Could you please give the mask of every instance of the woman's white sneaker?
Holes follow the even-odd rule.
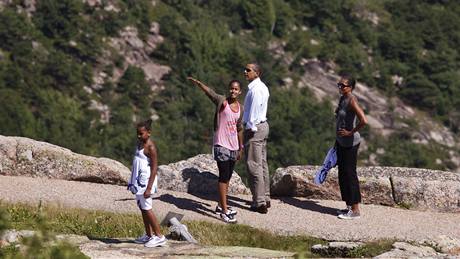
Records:
[[[358,219],[360,218],[360,214],[361,213],[357,212],[356,213],[351,210],[350,209],[347,213],[338,215],[338,218],[343,219],[350,220],[354,219]]]
[[[167,240],[166,239],[164,235],[160,237],[156,236],[153,236],[149,241],[144,244],[145,247],[149,247],[149,248],[161,246],[165,245]]]
[[[144,235],[139,237],[134,240],[135,243],[140,244],[144,244],[149,241],[152,237],[149,236],[145,234]]]
[[[339,215],[341,214],[345,214],[349,212],[351,209],[352,211],[352,206],[348,206],[346,207],[348,208],[344,209],[337,210],[337,214]]]

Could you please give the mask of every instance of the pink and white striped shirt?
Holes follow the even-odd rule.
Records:
[[[240,116],[240,106],[238,102],[238,111],[236,112],[231,109],[229,104],[225,101],[223,110],[219,112],[219,124],[214,134],[214,145],[219,145],[226,148],[230,150],[239,150],[237,122]]]

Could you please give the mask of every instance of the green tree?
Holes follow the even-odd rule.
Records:
[[[92,144],[90,141],[90,131],[89,130],[91,123],[90,119],[91,113],[86,114],[82,103],[59,92],[51,89],[37,91],[37,109],[36,113],[37,123],[36,131],[38,134],[39,138],[57,145],[64,146],[69,148],[76,152],[87,153],[92,149]]]
[[[141,69],[133,66],[129,66],[123,75],[120,79],[116,88],[116,92],[122,95],[127,95],[134,105],[139,107],[144,110],[148,110],[149,106],[149,95],[151,91],[150,87],[146,81],[144,71]],[[147,114],[141,114],[145,116]]]
[[[31,41],[35,35],[34,30],[30,23],[29,24],[25,15],[19,14],[15,11],[8,8],[1,11],[0,14],[0,49],[10,51],[16,47],[17,47],[17,44],[27,43],[30,50],[31,46]]]
[[[26,105],[25,101],[17,92],[10,89],[2,89],[0,92],[0,125],[2,125],[0,129],[0,134],[5,135],[20,136],[24,136],[34,138],[36,135],[35,120],[33,115],[30,111],[29,107]]]
[[[274,29],[276,17],[275,8],[272,0],[261,0],[257,1],[242,1],[242,7],[244,14],[244,18],[249,27],[255,30],[259,34],[263,36],[272,33]]]
[[[412,104],[419,105],[423,107],[428,110],[436,108],[437,103],[441,98],[441,93],[438,87],[424,76],[420,74],[411,77],[407,79],[407,83],[403,87],[400,92],[404,99],[408,101]]]
[[[378,157],[379,164],[383,166],[399,166],[404,167],[425,168],[438,169],[443,170],[447,169],[445,163],[437,164],[435,159],[442,159],[448,157],[448,154],[442,149],[437,147],[431,143],[427,145],[420,145],[412,143],[409,132],[400,132],[392,135],[378,146],[382,147],[385,151],[384,154]]]
[[[317,104],[314,102],[310,92],[305,90],[298,90],[286,91],[274,88],[270,88],[271,94],[268,114],[270,126],[270,131],[268,147],[269,165],[272,171],[279,167],[285,167],[290,165],[309,164],[320,164],[324,158],[325,153],[334,143],[335,138],[334,131],[334,118],[330,105],[326,103]]]
[[[273,7],[275,14],[275,23],[272,30],[274,35],[281,38],[287,36],[291,30],[295,23],[294,11],[292,9],[287,2],[286,2],[282,0],[274,0],[273,3]]]
[[[33,20],[37,26],[43,33],[47,37],[65,41],[75,38],[79,32],[80,27],[83,22],[82,11],[83,13],[83,2],[68,0],[57,1],[51,0],[45,0],[38,2],[36,12],[33,17]]]

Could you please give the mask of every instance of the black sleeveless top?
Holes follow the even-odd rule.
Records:
[[[345,96],[341,96],[338,106],[335,112],[336,114],[336,133],[340,129],[345,129],[349,131],[356,127],[356,114],[354,110],[350,109],[349,105],[351,100],[355,96],[351,95]],[[339,144],[344,147],[351,147],[359,144],[361,140],[359,132],[355,132],[352,136],[344,137],[336,135],[336,139]]]

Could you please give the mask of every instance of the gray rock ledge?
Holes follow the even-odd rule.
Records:
[[[68,180],[93,182],[97,183],[125,185],[130,175],[130,170],[118,161],[106,158],[99,158],[78,154],[73,152],[68,149],[47,143],[22,137],[9,137],[0,135],[0,175],[19,176],[41,177]]]
[[[158,167],[159,183],[159,189],[176,191],[207,195],[208,194],[217,194],[218,172],[216,161],[214,161],[211,154],[201,154],[188,159],[167,165],[162,165]],[[228,194],[250,194],[250,190],[245,186],[238,174],[234,172],[229,183]]]
[[[394,206],[399,205],[405,208],[412,209],[441,211],[456,212],[460,212],[460,174],[450,172],[434,170],[414,168],[392,167],[359,167],[357,170],[364,204],[365,203]],[[338,175],[337,168],[333,168],[329,173],[325,182],[321,185],[314,185],[314,176],[320,166],[292,166],[277,169],[272,179],[271,194],[274,196],[289,196],[306,197],[316,199],[324,199],[341,200],[338,182]]]

